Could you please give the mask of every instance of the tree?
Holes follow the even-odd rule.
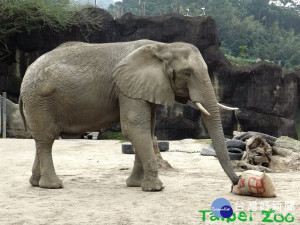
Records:
[[[10,51],[7,42],[14,34],[25,32],[29,33],[35,30],[41,30],[46,27],[53,31],[60,31],[65,30],[73,26],[84,25],[87,31],[82,33],[85,37],[85,33],[89,33],[89,29],[92,28],[95,30],[101,30],[102,26],[101,21],[101,15],[97,16],[89,10],[81,10],[69,4],[68,0],[28,0],[24,1],[22,0],[2,0],[0,6],[0,60],[5,58],[10,55]]]
[[[145,4],[144,15],[158,15],[173,12],[179,12],[185,15],[187,14],[186,9],[189,9],[189,16],[198,16],[203,13],[201,9],[204,6],[206,14],[211,15],[215,20],[217,25],[218,33],[220,39],[223,47],[226,51],[234,56],[240,56],[241,51],[240,46],[247,46],[244,57],[257,58],[279,62],[284,66],[289,63],[289,68],[300,64],[299,58],[300,46],[299,42],[300,22],[300,17],[296,9],[288,9],[269,4],[269,0],[123,0],[123,2],[114,5],[121,8],[123,13],[130,12],[136,14],[140,14],[140,4]],[[112,6],[110,11],[117,9]]]

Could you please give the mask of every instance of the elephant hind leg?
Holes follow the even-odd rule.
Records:
[[[40,165],[39,158],[37,151],[36,152],[35,159],[33,164],[32,171],[32,175],[29,180],[32,186],[37,187],[39,186],[39,182],[41,177],[40,169]]]
[[[52,148],[54,141],[57,137],[59,133],[58,125],[55,123],[53,118],[47,111],[40,107],[37,107],[29,111],[29,120],[31,132],[36,144],[36,153],[35,158],[32,169],[32,175],[30,179],[31,186],[37,186],[45,188],[62,188],[63,186],[62,182],[58,178],[55,172],[52,156]]]
[[[36,158],[33,167],[33,173],[31,178],[30,181],[33,186],[37,186],[37,179],[38,181],[38,186],[44,188],[62,188],[63,184],[61,180],[57,177],[54,167],[52,156],[52,147],[54,140],[55,139],[51,140],[46,140],[48,141],[40,140],[35,140],[36,142]],[[38,165],[39,167],[40,170],[38,170]]]

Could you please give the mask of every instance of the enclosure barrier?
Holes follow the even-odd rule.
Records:
[[[0,95],[0,136],[2,133],[2,137],[5,138],[6,138],[6,124],[7,126],[6,121],[7,112],[6,105],[6,92],[3,92],[3,96]]]

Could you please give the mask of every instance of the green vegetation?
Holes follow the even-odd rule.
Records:
[[[109,131],[105,132],[102,132],[101,135],[100,139],[102,140],[105,139],[116,140],[120,140],[122,142],[127,142],[128,140],[123,136],[121,132],[114,132]]]
[[[225,54],[226,58],[233,64],[237,66],[246,66],[256,62],[258,62],[258,60],[256,59],[252,59],[237,57],[235,57],[231,55]]]
[[[292,69],[300,66],[300,19],[299,12],[300,6],[294,9],[289,9],[268,4],[269,0],[139,0],[123,0],[123,2],[118,2],[110,6],[109,10],[113,15],[117,17],[127,12],[130,12],[139,15],[159,15],[171,12],[179,12],[184,15],[195,16],[202,15],[205,10],[206,15],[211,15],[216,21],[219,37],[222,43],[223,52],[234,57],[248,58],[258,60],[268,60],[280,65],[287,69]],[[285,0],[285,4],[291,1]]]
[[[209,144],[209,146],[212,142],[211,139],[199,139],[195,140],[196,142],[201,143]]]
[[[101,20],[100,15],[93,14],[90,10],[82,10],[82,8],[78,8],[70,4],[68,0],[25,0],[27,1],[19,0],[0,0],[0,25],[1,23],[0,32],[0,60],[6,57],[10,54],[10,52],[7,41],[17,33],[25,32],[29,33],[35,30],[41,31],[42,29],[47,28],[53,31],[61,31],[69,29],[74,26],[78,26],[85,37],[89,35],[90,29],[97,30],[101,30]]]

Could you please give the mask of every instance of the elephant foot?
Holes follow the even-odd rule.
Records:
[[[43,188],[54,189],[63,188],[63,182],[56,176],[41,176],[41,179],[39,181],[39,187]]]
[[[142,182],[143,178],[143,172],[139,172],[141,173],[135,173],[135,174],[133,173],[127,178],[126,183],[128,187],[141,187]]]
[[[165,188],[164,187],[163,184],[158,177],[153,177],[149,178],[149,176],[147,180],[146,177],[142,182],[141,186],[143,191],[160,191]]]
[[[35,176],[33,175],[31,176],[29,181],[32,186],[37,187],[39,186],[39,183],[41,176]]]

